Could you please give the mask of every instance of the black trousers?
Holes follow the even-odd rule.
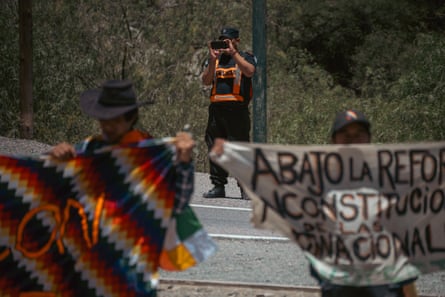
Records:
[[[248,106],[240,104],[236,102],[225,102],[223,103],[213,103],[209,105],[208,112],[208,120],[205,135],[205,140],[209,151],[210,151],[216,138],[222,138],[231,141],[250,141],[250,126],[251,128],[250,116]],[[209,160],[210,170],[210,181],[216,186],[222,186],[227,184],[228,173],[222,168]]]

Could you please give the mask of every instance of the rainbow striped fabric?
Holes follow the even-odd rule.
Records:
[[[179,215],[174,211],[175,195],[175,168],[172,161],[173,150],[161,141],[145,140],[137,146],[105,149],[91,155],[80,155],[64,163],[47,158],[0,156],[0,296],[42,297],[63,296],[155,296],[158,272],[159,267],[170,270],[184,270],[204,260],[214,252],[216,247],[188,205]]]

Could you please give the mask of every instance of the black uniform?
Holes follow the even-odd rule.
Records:
[[[224,101],[224,99],[213,102],[209,105],[208,121],[205,136],[205,140],[210,152],[216,138],[222,138],[231,141],[250,141],[250,130],[251,124],[248,106],[252,95],[252,79],[241,74],[241,79],[239,87],[239,94],[242,98],[242,101]],[[212,95],[234,94],[234,88],[235,78],[225,78],[219,75],[219,69],[225,69],[234,68],[236,64],[234,59],[229,55],[221,55],[218,60],[214,81],[212,89]],[[216,186],[224,186],[227,182],[228,173],[210,160],[210,178],[212,183]],[[240,52],[240,55],[248,62],[256,67],[256,58],[252,54],[245,52]]]

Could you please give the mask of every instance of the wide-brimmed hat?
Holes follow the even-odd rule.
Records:
[[[346,126],[353,123],[359,123],[363,125],[367,130],[370,135],[370,128],[371,124],[370,123],[363,113],[357,110],[353,109],[350,109],[345,111],[340,112],[337,114],[331,129],[331,136],[333,136],[340,130]]]
[[[100,88],[92,89],[83,92],[80,97],[80,107],[85,114],[97,119],[111,119],[124,114],[127,112],[144,105],[154,103],[151,101],[137,102],[135,93],[132,82],[128,80],[109,80],[104,82]]]
[[[239,38],[239,31],[237,28],[229,27],[224,27],[223,29],[222,27],[220,34],[219,39],[235,39]]]

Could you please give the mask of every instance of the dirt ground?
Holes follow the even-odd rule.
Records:
[[[161,280],[158,292],[158,297],[320,297],[319,291],[311,288],[274,287],[270,286],[250,286],[247,284],[233,285],[213,283],[178,283],[162,281]]]

